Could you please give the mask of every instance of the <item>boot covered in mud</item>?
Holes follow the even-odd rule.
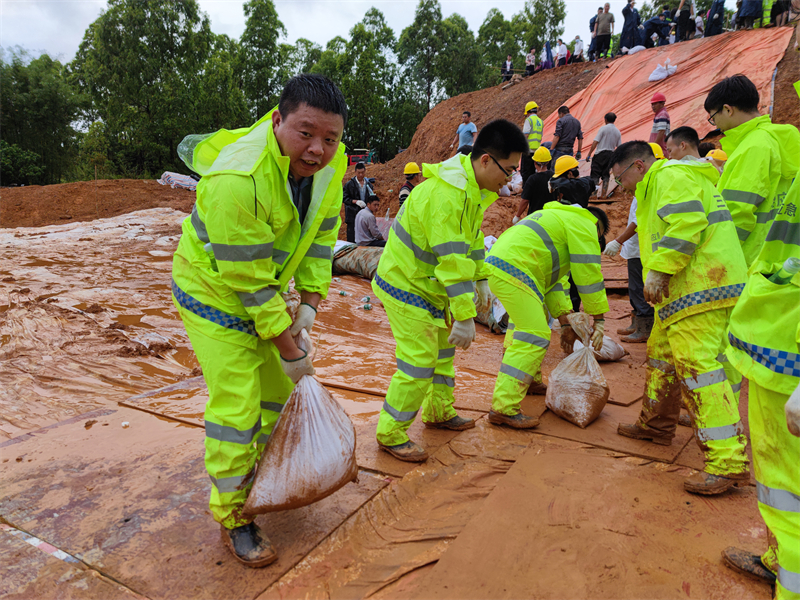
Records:
[[[641,427],[638,423],[628,424],[619,423],[618,428],[618,435],[629,438],[652,442],[661,445],[667,446],[671,445],[672,440],[674,436],[670,436],[661,434],[652,430]]]
[[[638,317],[633,309],[631,312],[631,322],[629,326],[624,328],[617,329],[616,333],[620,335],[629,335],[634,333],[637,329],[637,321]]]
[[[445,421],[435,422],[424,422],[425,427],[440,429],[445,429],[453,431],[462,431],[476,427],[474,419],[465,418],[457,415]]]
[[[728,490],[736,484],[736,480],[704,472],[697,472],[684,480],[684,489],[688,492],[701,495],[718,495]]]
[[[533,381],[530,385],[525,395],[545,395],[547,391],[547,385],[541,381]]]
[[[764,565],[760,556],[739,548],[733,547],[727,547],[722,553],[723,562],[728,567],[746,576],[772,584],[776,582],[776,575]]]
[[[535,417],[525,415],[521,412],[514,415],[507,415],[491,410],[488,417],[489,422],[495,425],[505,426],[515,429],[530,429],[539,426],[539,419]]]
[[[423,462],[427,460],[429,456],[427,452],[419,445],[409,440],[404,443],[392,446],[384,445],[379,442],[379,447],[397,459],[406,462]]]
[[[224,544],[239,562],[251,568],[257,568],[266,566],[276,561],[278,556],[269,540],[255,523],[251,523],[231,529],[221,527],[221,537]]]
[[[620,338],[620,341],[628,343],[646,343],[650,336],[654,322],[654,317],[640,317],[636,316],[636,330],[630,334]]]

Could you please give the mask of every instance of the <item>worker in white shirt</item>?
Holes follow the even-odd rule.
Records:
[[[562,39],[557,39],[557,49],[556,66],[561,66],[566,65],[568,50]]]
[[[583,53],[584,49],[584,43],[578,34],[576,36],[574,42],[574,46],[572,55],[569,60],[570,64],[584,61]]]

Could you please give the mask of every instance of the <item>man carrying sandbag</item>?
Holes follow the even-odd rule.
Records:
[[[410,462],[422,462],[429,456],[422,447],[410,440],[406,432],[421,408],[426,426],[459,431],[474,427],[474,420],[459,417],[453,407],[455,346],[467,350],[475,337],[475,280],[481,307],[489,302],[488,272],[484,264],[484,238],[481,228],[484,211],[497,199],[499,190],[510,178],[523,153],[528,153],[528,142],[518,127],[507,120],[496,120],[483,127],[469,155],[459,154],[439,164],[423,164],[426,180],[414,189],[414,200],[404,204],[393,225],[372,286],[385,308],[396,343],[397,372],[393,375],[379,419],[376,436],[380,447],[398,459]]]
[[[550,330],[543,304],[561,322],[561,346],[565,353],[570,354],[577,337],[570,324],[570,317],[573,313],[569,292],[568,276],[571,271],[586,312],[594,316],[594,329],[591,340],[596,351],[602,347],[605,314],[609,309],[600,266],[601,241],[609,227],[608,217],[597,207],[586,208],[549,201],[543,209],[525,218],[503,233],[493,246],[486,260],[490,272],[489,287],[509,313],[509,320],[514,326],[511,345],[505,352],[495,386],[488,422],[518,429],[526,429],[538,426],[539,419],[522,414],[519,407],[531,384],[542,382],[541,364],[550,342]]]
[[[331,279],[331,259],[340,224],[343,178],[346,168],[345,146],[340,142],[347,117],[346,102],[337,86],[321,75],[301,75],[290,79],[283,91],[277,108],[248,129],[224,130],[205,136],[188,136],[181,145],[181,156],[189,167],[202,175],[192,216],[183,222],[183,234],[173,261],[173,297],[203,371],[209,394],[205,415],[205,462],[212,484],[209,510],[221,526],[222,540],[241,563],[260,568],[278,559],[268,539],[242,511],[252,483],[256,462],[296,382],[305,374],[314,374],[310,356],[296,346],[293,336],[312,329],[319,302],[326,297]],[[293,277],[302,302],[293,324],[281,294]]]
[[[641,257],[645,279],[644,298],[656,308],[656,319],[647,346],[647,378],[642,410],[637,424],[619,424],[618,434],[669,446],[674,437],[682,399],[689,413],[697,442],[704,454],[705,470],[684,480],[684,488],[689,492],[706,495],[720,494],[748,476],[748,460],[745,450],[746,440],[739,417],[738,406],[729,378],[736,373],[723,354],[728,346],[725,333],[732,309],[744,289],[746,266],[730,212],[715,187],[720,174],[710,163],[698,161],[657,161],[647,142],[634,141],[621,144],[610,161],[617,183],[635,194],[638,200],[637,217]]]

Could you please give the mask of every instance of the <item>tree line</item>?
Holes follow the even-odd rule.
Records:
[[[2,184],[45,184],[99,178],[159,176],[165,170],[188,172],[177,156],[177,146],[186,134],[249,126],[276,105],[282,88],[290,77],[301,72],[324,73],[340,86],[348,101],[350,118],[343,142],[350,148],[374,148],[381,160],[388,160],[408,145],[423,116],[440,100],[499,83],[499,65],[511,54],[516,64],[523,65],[527,50],[562,35],[566,9],[564,0],[523,0],[521,10],[509,19],[492,7],[477,32],[471,31],[465,18],[455,13],[443,19],[439,0],[419,0],[413,23],[396,36],[380,10],[371,7],[345,37],[336,36],[323,47],[305,38],[286,43],[286,31],[272,0],[249,0],[244,4],[245,28],[240,40],[211,32],[209,19],[194,0],[109,0],[106,9],[87,29],[75,58],[65,65],[45,54],[35,58],[19,47],[0,54],[0,151]]]

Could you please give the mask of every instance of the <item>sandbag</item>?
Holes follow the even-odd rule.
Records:
[[[331,395],[314,377],[306,375],[300,379],[284,407],[260,459],[254,482],[244,508],[244,514],[248,516],[269,512],[299,508],[318,501],[330,495],[351,481],[357,480],[358,468],[356,461],[356,433],[350,418]],[[312,347],[307,332],[303,331],[303,349]]]
[[[669,76],[674,74],[677,70],[677,66],[672,66],[670,63],[670,59],[666,59],[664,65],[658,64],[654,70],[649,77],[649,81],[652,82],[659,81],[665,79]]]
[[[572,353],[555,368],[549,377],[546,395],[546,406],[558,416],[582,428],[586,428],[590,424],[600,415],[608,400],[610,391],[602,371],[594,356],[589,341],[591,329],[588,315],[583,315],[586,321],[583,327],[573,327],[582,340],[584,347]]]
[[[619,360],[630,353],[614,340],[604,334],[603,339],[603,344],[600,351],[593,351],[595,358],[600,362],[614,362]],[[576,340],[573,347],[574,351],[580,350],[586,346],[579,340]]]
[[[354,244],[346,244],[335,251],[332,270],[334,274],[351,274],[359,276],[372,281],[377,271],[378,264],[382,255],[384,248],[380,247],[357,246]]]
[[[474,301],[476,308],[476,314],[475,321],[488,327],[492,333],[499,334],[505,334],[508,326],[508,314],[497,297],[490,291],[488,305],[483,307],[479,306],[477,299],[477,292],[474,293]]]

